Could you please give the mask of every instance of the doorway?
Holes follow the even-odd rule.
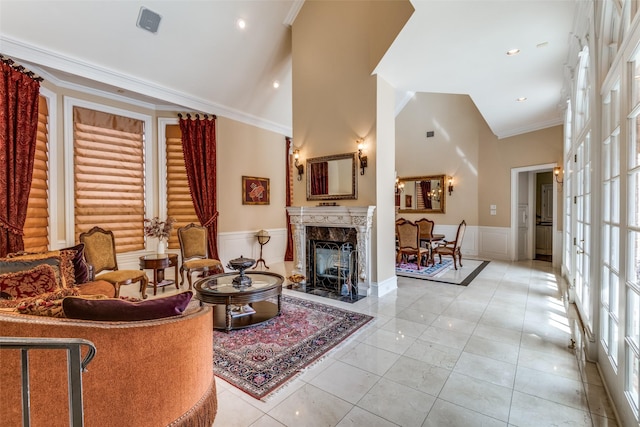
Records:
[[[557,187],[552,172],[556,164],[544,164],[518,168],[512,168],[511,173],[511,210],[512,214],[511,225],[512,246],[511,259],[515,261],[520,260],[540,259],[546,261],[550,261],[555,265],[558,259],[555,241],[558,220],[557,215],[558,210],[555,201],[557,197]]]

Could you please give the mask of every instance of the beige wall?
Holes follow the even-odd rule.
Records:
[[[356,139],[363,138],[369,165],[364,175],[358,175],[358,200],[340,200],[340,205],[376,205],[376,134],[377,98],[376,77],[371,74],[375,66],[408,18],[413,10],[409,1],[361,1],[353,2],[307,1],[297,16],[292,29],[293,85],[293,145],[300,150],[301,162],[309,158],[357,151]],[[295,181],[293,205],[300,206],[317,204],[306,200],[306,167],[303,181]]]
[[[417,93],[398,115],[396,125],[396,169],[399,176],[413,176],[446,174],[454,177],[454,190],[452,196],[447,196],[445,214],[397,214],[399,216],[414,220],[426,216],[439,224],[456,225],[464,218],[469,225],[499,227],[511,227],[511,169],[521,167],[553,163],[562,164],[562,125],[503,139],[499,139],[493,134],[468,95]],[[490,205],[497,205],[497,216],[490,215]],[[426,138],[426,131],[435,131],[435,137]]]
[[[478,166],[481,129],[487,126],[470,98],[465,95],[457,95],[422,93],[416,93],[396,118],[396,170],[399,177],[411,177],[443,174],[454,178],[454,190],[451,196],[446,195],[446,213],[413,214],[399,213],[398,216],[413,220],[426,217],[438,224],[457,225],[464,219],[468,225],[478,225]],[[434,131],[434,137],[426,138],[427,131]]]
[[[285,174],[285,136],[226,118],[218,117],[218,172],[218,209],[220,213],[218,224],[218,232],[245,231],[286,227],[285,194],[286,179]],[[270,205],[242,205],[242,176],[270,178]]]
[[[554,163],[562,164],[563,126],[553,127],[508,138],[499,139],[488,131],[482,133],[480,144],[480,161],[478,170],[480,179],[478,204],[480,225],[498,227],[509,227],[511,220],[510,197],[511,169],[515,168]],[[492,204],[497,205],[497,216],[490,215],[489,209]],[[562,207],[559,198],[558,203],[558,218],[562,218]],[[558,221],[558,228],[561,229],[561,221]]]

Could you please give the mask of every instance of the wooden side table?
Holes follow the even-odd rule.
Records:
[[[178,254],[169,253],[165,254],[156,254],[141,256],[140,258],[140,269],[153,269],[153,280],[148,283],[154,288],[154,297],[157,293],[158,287],[163,288],[175,283],[177,289],[179,289],[178,280]],[[176,280],[164,279],[164,269],[170,267],[174,267]]]

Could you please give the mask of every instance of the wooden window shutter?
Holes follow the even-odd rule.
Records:
[[[117,253],[144,250],[144,196],[145,192],[144,167],[144,121],[79,107],[74,107],[73,112],[74,120],[75,238],[77,242],[79,234],[90,229],[94,226],[99,226],[114,233]]]
[[[49,226],[48,191],[48,150],[49,146],[48,129],[48,121],[49,117],[47,99],[40,95],[39,100],[38,123],[36,149],[33,174],[27,209],[27,214],[24,229],[24,250],[30,252],[40,252],[48,250],[49,242],[48,234]]]
[[[167,216],[175,218],[174,230],[192,222],[200,224],[193,205],[187,177],[182,147],[181,132],[179,125],[166,125],[166,163],[167,175],[166,179],[167,197]],[[169,241],[169,248],[175,249],[179,248],[179,242],[175,230],[171,235]]]

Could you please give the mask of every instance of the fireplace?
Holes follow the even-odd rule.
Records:
[[[294,268],[306,275],[308,284],[312,286],[317,285],[311,280],[335,290],[338,285],[340,294],[344,291],[343,285],[350,281],[351,292],[356,295],[365,296],[369,295],[371,288],[371,228],[375,206],[358,207],[336,206],[319,206],[315,207],[287,207],[291,222],[294,244]]]
[[[356,248],[357,242],[357,233],[354,228],[324,227],[308,226],[306,230],[307,241],[306,250],[307,280],[305,292],[326,296],[336,299],[353,301],[358,299],[358,284],[357,265],[358,253]]]

